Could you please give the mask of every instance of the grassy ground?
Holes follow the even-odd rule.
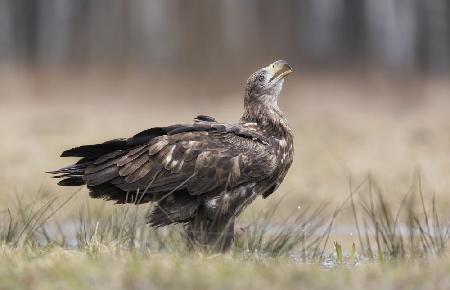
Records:
[[[58,248],[16,250],[5,248],[1,248],[0,267],[0,289],[157,289],[363,289],[449,289],[450,285],[448,274],[450,270],[450,263],[446,259],[430,261],[375,264],[371,263],[359,266],[338,267],[332,270],[325,270],[315,264],[309,265],[296,263],[284,258],[275,259],[254,257],[248,258],[225,256],[208,257],[197,255],[187,255],[148,253],[140,254],[117,251],[109,246],[103,247],[99,245],[98,249],[90,251],[74,251]]]
[[[236,248],[230,254],[218,256],[188,252],[183,246],[181,228],[158,231],[148,229],[143,222],[147,207],[133,208],[88,199],[84,189],[72,196],[74,189],[60,188],[42,172],[70,163],[57,157],[62,150],[69,147],[129,135],[152,126],[189,121],[197,114],[210,114],[225,122],[238,120],[241,110],[241,84],[235,84],[235,90],[217,92],[206,86],[198,87],[186,82],[176,87],[166,80],[149,81],[136,78],[92,81],[91,76],[69,81],[62,77],[46,76],[17,78],[0,72],[1,101],[0,112],[0,216],[0,289],[147,289],[151,288],[238,289],[306,288],[341,289],[448,289],[450,265],[448,254],[448,210],[450,206],[450,117],[448,113],[450,88],[446,80],[405,79],[393,82],[379,76],[307,77],[292,78],[287,81],[281,104],[295,132],[295,158],[293,166],[280,190],[268,199],[255,201],[238,221]],[[213,95],[216,99],[206,99],[205,95]]]

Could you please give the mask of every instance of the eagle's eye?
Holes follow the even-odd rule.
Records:
[[[265,79],[266,78],[262,75],[261,74],[258,78],[259,83],[260,82],[263,82]]]

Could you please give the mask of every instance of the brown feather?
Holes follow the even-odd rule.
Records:
[[[127,176],[133,173],[147,162],[149,161],[149,157],[151,157],[147,154],[143,154],[138,157],[138,158],[130,160],[126,163],[123,162],[124,165],[120,168],[119,172],[120,176]]]

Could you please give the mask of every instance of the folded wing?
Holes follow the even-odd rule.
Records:
[[[131,150],[122,150],[114,151],[96,160],[85,169],[83,179],[91,192],[91,196],[115,200],[119,202],[131,202],[127,199],[134,199],[136,194],[141,193],[140,202],[144,202],[157,200],[167,194],[183,190],[194,196],[235,187],[250,182],[258,181],[270,177],[276,166],[275,156],[265,139],[253,130],[241,126],[207,122],[197,122],[195,126],[179,128],[167,134],[155,137],[145,144],[136,147]]]

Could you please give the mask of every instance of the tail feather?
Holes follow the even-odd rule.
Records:
[[[115,139],[102,144],[86,145],[81,146],[64,151],[61,155],[61,157],[80,157],[81,159],[74,164],[52,171],[46,172],[54,175],[53,178],[64,178],[57,184],[63,186],[78,186],[85,185],[86,183],[83,177],[85,173],[85,170],[99,158],[110,155],[127,147],[127,143],[125,139]]]
[[[63,186],[79,186],[87,184],[90,192],[90,196],[94,198],[102,198],[108,200],[113,200],[119,203],[145,203],[150,201],[152,197],[151,193],[142,195],[132,191],[128,192],[114,184],[110,184],[112,179],[118,176],[118,169],[113,166],[105,167],[103,171],[93,176],[86,171],[90,167],[105,163],[109,160],[117,157],[124,153],[148,142],[155,137],[166,134],[170,131],[182,125],[175,125],[173,126],[152,128],[139,133],[128,139],[114,139],[101,144],[85,145],[77,147],[64,151],[60,157],[76,157],[80,158],[76,163],[47,173],[53,174],[54,178],[62,179],[57,184]]]
[[[75,164],[65,167],[61,168],[57,170],[46,172],[54,175],[53,178],[64,178],[58,182],[58,185],[63,186],[80,186],[85,184],[85,181],[83,179],[84,172],[87,167],[88,167],[90,162],[79,164]]]
[[[61,186],[80,186],[86,184],[81,176],[72,176],[59,181],[57,184]]]
[[[77,147],[64,151],[61,155],[61,157],[77,157],[82,158],[74,164],[54,171],[46,172],[55,175],[54,178],[66,178],[57,183],[64,186],[81,185],[86,183],[83,177],[87,168],[92,164],[101,163],[108,159],[112,158],[121,154],[124,150],[136,147],[145,143],[158,136],[166,134],[170,131],[181,126],[180,124],[167,127],[158,127],[149,129],[139,133],[128,139],[114,139],[100,144],[86,145]],[[103,176],[105,181],[109,180],[109,175]]]
[[[70,165],[53,171],[48,171],[45,173],[54,174],[52,175],[64,174],[62,175],[71,174],[84,174],[85,169],[89,166],[91,162],[87,162],[83,163]],[[63,177],[65,176],[60,176]]]

